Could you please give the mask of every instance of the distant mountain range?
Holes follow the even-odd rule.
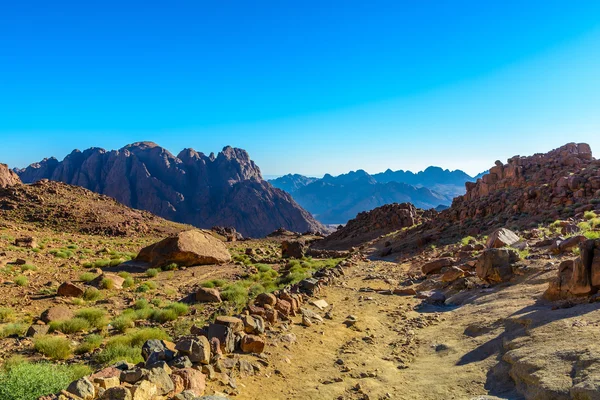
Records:
[[[109,196],[130,207],[149,211],[164,218],[204,228],[215,226],[233,226],[245,236],[262,237],[281,227],[294,231],[324,231],[324,227],[296,203],[288,193],[274,187],[263,179],[259,168],[244,150],[226,146],[220,153],[207,155],[188,148],[183,150],[176,156],[152,142],[138,142],[116,150],[108,151],[95,147],[84,151],[75,150],[62,161],[52,158],[47,158],[24,169],[15,171],[24,183],[32,183],[41,179],[48,179],[84,187],[95,192]]]
[[[355,217],[359,212],[372,210],[385,204],[409,202],[422,209],[436,208],[441,209],[450,205],[453,198],[465,193],[465,182],[476,181],[482,174],[472,177],[460,170],[451,171],[432,166],[420,172],[386,170],[382,173],[371,175],[363,170],[354,171],[337,176],[327,174],[321,179],[308,177],[297,174],[290,174],[269,181],[273,186],[286,191],[304,208],[310,212],[321,222],[327,224],[342,224]]]

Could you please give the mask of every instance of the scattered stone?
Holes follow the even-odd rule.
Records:
[[[173,374],[182,378],[184,390],[190,391],[191,392],[198,396],[202,396],[204,393],[206,384],[205,380],[205,376],[202,372],[195,369],[189,368],[185,368],[173,372]]]
[[[214,303],[222,303],[219,290],[214,288],[209,288],[199,287],[195,294],[195,300],[199,302]]]
[[[229,316],[217,316],[215,319],[215,323],[218,324],[226,326],[231,329],[233,333],[240,332],[244,330],[244,324],[242,320],[238,318]]]
[[[91,400],[95,398],[96,392],[95,388],[92,382],[88,378],[84,377],[71,383],[66,390],[71,393],[85,400]]]
[[[328,307],[328,303],[324,300],[322,299],[318,299],[320,300],[314,300],[310,301],[310,303],[321,310],[323,310]]]
[[[440,258],[429,262],[423,265],[421,269],[423,274],[427,275],[439,272],[442,268],[451,266],[454,262],[453,258],[447,257],[443,257],[445,258]]]
[[[241,350],[246,353],[261,353],[264,351],[265,343],[264,339],[259,336],[253,335],[247,335],[242,338],[241,345]]]
[[[282,258],[291,258],[300,259],[304,257],[306,253],[306,245],[303,240],[291,241],[286,240],[281,243]]]
[[[520,238],[517,234],[510,230],[505,228],[500,228],[491,233],[488,237],[486,244],[486,248],[500,248],[508,246],[511,246],[516,243],[519,242]]]
[[[207,338],[203,336],[200,336],[193,339],[190,338],[181,340],[176,344],[176,350],[181,353],[187,356],[192,363],[209,364],[211,355],[210,348],[210,344]]]
[[[476,273],[479,278],[488,283],[497,283],[509,281],[513,276],[513,264],[519,260],[519,255],[514,249],[500,248],[492,248],[485,250],[479,258],[476,265]]]
[[[74,317],[74,312],[70,309],[64,306],[53,306],[48,309],[41,314],[41,320],[47,323],[54,321],[68,320]]]
[[[262,307],[266,304],[267,305],[273,306],[277,303],[277,299],[273,294],[269,293],[260,293],[256,298],[254,302],[255,305]]]
[[[83,288],[79,287],[81,286],[76,285],[69,281],[66,281],[59,286],[57,290],[57,294],[58,296],[69,297],[82,297],[84,292]]]
[[[35,337],[38,335],[43,335],[47,334],[49,330],[49,326],[47,325],[46,325],[35,324],[30,326],[26,333],[27,338],[28,337]]]

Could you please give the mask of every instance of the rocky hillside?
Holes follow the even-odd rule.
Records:
[[[169,235],[190,227],[166,220],[148,212],[132,209],[123,205],[111,198],[80,187],[68,185],[60,182],[42,180],[32,185],[15,184],[0,189],[0,221],[3,226],[22,226],[26,224],[37,229],[46,228],[62,232],[111,236]]]
[[[361,212],[368,211],[386,204],[409,202],[420,208],[434,208],[442,204],[449,205],[452,199],[423,187],[419,188],[404,183],[394,182],[380,183],[372,176],[363,170],[359,170],[337,176],[326,174],[323,178],[301,187],[293,192],[294,199],[303,207],[312,213],[320,222],[328,224],[344,224]]]
[[[296,231],[320,231],[324,228],[288,194],[273,187],[262,179],[260,170],[244,150],[226,146],[220,154],[207,156],[192,149],[184,149],[176,156],[152,142],[141,142],[129,145],[119,150],[108,151],[98,148],[91,148],[82,152],[77,149],[60,162],[54,158],[45,159],[17,172],[24,183],[32,183],[43,178],[79,186],[109,196],[126,205],[137,209],[146,210],[167,219],[209,229],[214,225],[234,227],[245,236],[263,236],[281,227]]]
[[[10,170],[6,164],[0,164],[0,189],[5,187],[14,185],[21,182],[18,176],[14,171]]]
[[[533,226],[543,221],[550,222],[557,219],[572,217],[580,213],[600,208],[600,161],[593,158],[590,145],[570,143],[547,153],[525,157],[517,156],[510,158],[506,164],[496,160],[496,165],[476,183],[466,183],[467,193],[455,199],[450,209],[443,213],[445,219],[469,227],[476,219],[479,226],[484,222],[491,224],[515,224],[519,226],[526,224]]]
[[[335,250],[348,250],[353,247],[364,243],[383,235],[416,225],[437,214],[434,210],[426,211],[415,208],[412,204],[408,203],[398,204],[395,203],[382,206],[368,212],[361,212],[345,226],[339,229],[324,239],[316,242],[313,247],[319,249],[323,248]]]
[[[318,178],[309,177],[298,174],[288,174],[269,181],[273,186],[280,189],[292,194],[299,189],[309,184],[318,180]]]

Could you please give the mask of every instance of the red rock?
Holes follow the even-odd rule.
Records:
[[[173,375],[178,376],[182,378],[184,390],[188,390],[192,392],[197,396],[202,396],[204,393],[206,385],[205,379],[205,375],[201,372],[195,369],[189,368],[184,368],[173,372]]]
[[[54,321],[58,321],[70,319],[74,317],[74,312],[70,309],[64,306],[53,306],[42,313],[41,320],[47,323]]]
[[[446,258],[441,258],[431,261],[427,263],[422,266],[422,272],[426,275],[434,273],[438,273],[442,268],[451,266],[454,262],[453,258],[445,257]]]
[[[69,281],[67,281],[63,283],[58,287],[57,294],[58,296],[69,297],[82,297],[84,292],[82,288],[77,285],[76,285]]]
[[[273,294],[269,293],[260,293],[256,298],[254,302],[255,305],[259,306],[263,306],[266,304],[273,306],[277,303],[277,299]]]
[[[244,324],[242,320],[238,318],[229,316],[217,316],[215,319],[215,323],[229,327],[234,333],[243,331],[244,329]]]
[[[219,289],[210,288],[206,288],[200,287],[196,292],[195,297],[196,301],[200,302],[217,303],[221,303],[222,301],[220,295]]]
[[[253,335],[246,335],[242,340],[241,344],[241,348],[243,352],[248,353],[261,353],[264,351],[265,343],[264,339],[259,336]]]
[[[292,310],[292,306],[289,302],[284,300],[278,299],[276,306],[275,304],[275,309],[280,312],[286,316],[289,316]]]

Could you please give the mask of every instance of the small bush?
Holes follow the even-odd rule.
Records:
[[[183,303],[179,302],[174,302],[170,304],[165,308],[168,309],[173,310],[178,316],[182,316],[188,313],[189,311],[189,306]]]
[[[0,308],[0,323],[3,323],[8,322],[13,320],[15,316],[15,311],[9,308]]]
[[[0,333],[0,337],[3,338],[9,337],[16,336],[20,337],[24,335],[27,330],[27,326],[21,323],[11,323],[6,325],[5,325],[1,328]]]
[[[110,290],[114,288],[114,281],[108,278],[103,278],[100,284],[100,287],[103,289]]]
[[[103,341],[103,336],[96,334],[93,334],[86,336],[84,340],[76,347],[75,352],[77,354],[84,354],[89,353],[100,347]]]
[[[91,371],[88,367],[80,365],[59,365],[47,363],[31,363],[23,361],[13,363],[6,362],[4,372],[0,372],[0,399],[5,400],[27,400],[36,399],[43,396],[52,395],[66,389],[71,382],[91,373]]]
[[[167,265],[166,265],[162,267],[161,268],[162,271],[172,271],[178,269],[178,264],[174,263],[172,263]]]
[[[600,231],[589,231],[582,234],[588,239],[600,239]]]
[[[14,280],[15,284],[22,287],[22,286],[26,286],[28,283],[29,282],[27,277],[22,275],[21,276],[17,276]]]
[[[79,279],[84,282],[89,282],[95,279],[97,276],[96,274],[89,272],[85,272],[79,276]]]
[[[168,340],[170,339],[168,335],[164,330],[157,328],[146,328],[129,332],[124,335],[116,336],[110,339],[103,350],[93,359],[100,364],[111,364],[123,360],[133,363],[137,363],[143,360],[141,353],[141,347],[146,341],[151,339]]]
[[[85,331],[89,330],[91,326],[89,322],[85,319],[81,318],[74,318],[66,320],[58,321],[54,321],[50,322],[49,327],[50,327],[49,332],[53,332],[57,331],[61,332],[65,334],[71,334]]]
[[[108,323],[106,316],[107,314],[106,310],[98,308],[89,308],[87,309],[82,309],[76,313],[76,317],[88,321],[91,326],[100,329],[106,326]]]
[[[131,277],[127,277],[123,282],[122,287],[124,288],[128,288],[133,286],[134,284],[134,279]]]
[[[102,298],[102,295],[101,291],[96,288],[88,288],[84,291],[83,298],[84,300],[89,301],[96,301]]]
[[[214,279],[212,280],[203,282],[201,285],[203,287],[208,288],[223,287],[227,282],[226,280],[220,279]]]
[[[176,320],[178,317],[177,313],[173,310],[169,309],[161,309],[159,310],[155,310],[152,314],[152,320],[162,324],[163,323]]]
[[[593,211],[586,211],[584,214],[584,219],[587,220],[591,220],[598,217],[596,213]]]
[[[238,306],[243,306],[247,304],[248,298],[248,290],[243,285],[239,283],[229,285],[225,286],[221,293],[221,297],[223,300],[231,302]]]
[[[146,276],[150,278],[154,278],[154,277],[158,276],[159,270],[154,268],[151,268],[146,271]]]
[[[468,236],[461,239],[461,243],[464,247],[465,246],[471,243],[475,243],[476,241],[476,239],[475,238],[471,236]]]
[[[34,347],[36,351],[54,360],[64,360],[70,357],[72,353],[71,343],[69,339],[64,337],[44,335],[34,338]]]
[[[37,270],[37,267],[31,264],[25,264],[20,266],[21,272],[30,271],[28,270],[35,271]]]
[[[150,305],[149,304],[147,300],[143,298],[139,299],[135,302],[134,307],[137,310],[146,308]]]
[[[117,331],[121,333],[123,333],[129,329],[135,327],[135,324],[133,320],[132,315],[128,314],[124,314],[122,315],[117,317],[111,322],[111,326]]]

